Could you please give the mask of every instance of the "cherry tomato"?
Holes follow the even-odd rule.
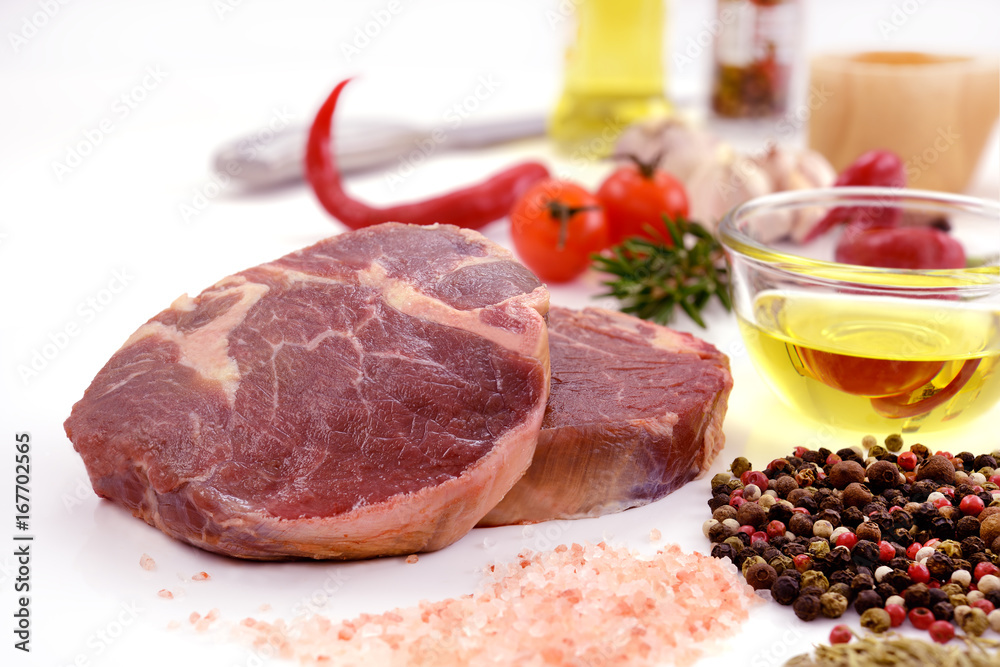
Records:
[[[932,361],[875,360],[827,352],[799,346],[795,348],[803,365],[802,370],[829,387],[857,396],[874,397],[894,396],[911,392],[929,383],[943,368],[944,362]]]
[[[837,262],[866,266],[903,269],[941,269],[964,268],[966,264],[965,253],[960,243],[953,237],[941,230],[933,227],[871,228],[862,229],[854,228],[851,223],[836,245],[835,258]]]
[[[872,150],[863,154],[841,172],[833,186],[874,186],[903,188],[906,184],[906,174],[904,162],[897,154],[887,150]],[[850,222],[860,224],[867,228],[896,227],[903,216],[899,208],[890,205],[866,207],[837,207],[833,209],[810,230],[803,241],[808,242],[825,233],[837,225]]]
[[[567,181],[548,179],[535,184],[516,202],[510,214],[512,241],[519,257],[541,280],[549,282],[564,282],[574,279],[591,265],[591,255],[607,247],[609,243],[607,220],[597,198],[578,185]]]
[[[640,236],[656,241],[671,242],[665,231],[660,235],[647,231],[647,225],[659,230],[663,228],[662,220],[664,216],[673,219],[687,217],[689,209],[687,194],[682,183],[666,172],[655,168],[650,164],[643,163],[633,156],[628,156],[635,162],[617,168],[602,184],[596,194],[605,209],[612,244],[618,244],[627,237]]]

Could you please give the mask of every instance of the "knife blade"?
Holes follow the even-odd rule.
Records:
[[[543,136],[546,130],[546,118],[541,113],[508,118],[464,122],[456,127],[417,127],[391,121],[373,120],[339,120],[335,139],[338,165],[343,174],[357,173],[386,166],[414,151],[420,151],[424,156],[456,150],[468,150],[500,144],[519,139]],[[244,192],[257,191],[303,182],[303,163],[309,127],[305,125],[294,125],[274,133],[273,138],[265,143],[255,140],[261,133],[250,134],[227,143],[216,151],[213,161],[217,171],[228,173]]]

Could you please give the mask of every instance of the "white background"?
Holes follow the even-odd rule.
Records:
[[[613,517],[562,524],[474,531],[458,544],[408,565],[399,559],[349,564],[312,563],[262,564],[235,562],[178,544],[92,494],[82,465],[60,425],[97,370],[136,327],[184,292],[194,294],[228,273],[274,258],[341,230],[301,187],[249,197],[219,183],[209,160],[219,144],[285,118],[305,123],[333,84],[347,75],[363,74],[344,98],[344,117],[393,119],[434,126],[487,75],[500,85],[475,113],[477,119],[548,110],[560,86],[561,57],[570,24],[555,1],[402,1],[399,13],[350,59],[344,48],[387,2],[329,2],[242,0],[106,1],[5,1],[0,8],[0,262],[4,277],[0,329],[0,662],[6,665],[257,664],[258,655],[227,639],[226,625],[249,615],[288,617],[307,600],[325,601],[321,611],[338,618],[474,591],[480,567],[524,548],[548,548],[560,542],[610,539],[648,550],[651,527],[688,549],[708,549],[698,527],[707,516],[707,482],[696,483],[651,506]],[[902,48],[996,54],[1000,4],[991,0],[812,1],[803,28],[807,54],[830,50]],[[799,444],[849,446],[854,436],[831,435],[791,416],[762,388],[743,351],[730,318],[713,311],[707,338],[731,355],[736,383],[726,424],[728,443],[717,470],[744,452],[761,464]],[[351,180],[351,189],[375,202],[419,197],[469,182],[527,155],[550,160],[564,174],[593,186],[608,168],[602,165],[571,171],[539,140],[469,154],[439,154],[391,191],[382,173]],[[12,555],[14,434],[32,435],[32,654],[12,649],[15,565]],[[788,610],[769,604],[726,645],[728,655],[703,662],[770,665],[825,638],[832,623],[801,624]],[[673,49],[692,49],[690,64],[666,55],[672,96],[685,107],[703,107],[710,53],[694,48],[714,10],[711,1],[674,0],[668,28]],[[1000,190],[995,132],[970,191],[993,198]],[[167,622],[218,607],[223,615],[216,632],[166,631]],[[597,280],[592,275],[571,286],[553,288],[553,303],[577,307],[591,303]],[[82,142],[94,144],[77,167],[57,169]],[[147,573],[137,565],[142,552],[154,556],[159,568]],[[503,222],[487,227],[489,237],[509,242]],[[161,587],[176,591],[177,599],[166,602],[155,595]],[[210,582],[189,581],[202,569],[213,575]],[[741,139],[762,142],[767,136],[742,133]],[[1000,446],[994,433],[981,449]]]

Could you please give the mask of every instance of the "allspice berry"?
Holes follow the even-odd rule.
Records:
[[[861,620],[861,625],[873,633],[882,633],[887,631],[891,625],[891,619],[889,614],[884,608],[874,607],[866,610],[862,613]]]
[[[899,482],[899,470],[896,464],[889,461],[877,461],[868,466],[866,473],[869,488],[875,493],[881,493],[887,489],[896,487]]]
[[[872,542],[879,543],[881,540],[881,530],[875,522],[872,521],[859,524],[855,530],[855,533],[859,540],[868,540]]]
[[[771,589],[777,578],[777,574],[774,568],[770,565],[763,562],[756,563],[746,570],[745,577],[748,583],[756,590]]]
[[[744,503],[738,508],[736,520],[742,525],[749,525],[758,529],[762,527],[767,521],[768,516],[767,511],[756,502],[749,501]]]
[[[944,484],[951,485],[955,484],[955,467],[948,458],[940,455],[934,455],[927,458],[916,470],[916,481],[928,479]]]
[[[850,460],[844,460],[833,465],[827,477],[827,482],[837,489],[844,489],[850,484],[863,482],[865,478],[865,469],[857,462]]]
[[[863,484],[856,482],[852,482],[843,490],[842,500],[845,507],[856,507],[861,508],[871,502],[873,497],[872,493]]]
[[[1000,514],[993,514],[980,521],[980,536],[984,543],[992,546],[1000,535]]]

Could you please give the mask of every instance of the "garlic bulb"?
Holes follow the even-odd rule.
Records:
[[[687,189],[691,218],[712,230],[729,210],[752,198],[773,192],[832,186],[837,174],[828,161],[816,151],[793,149],[772,144],[761,154],[752,156],[740,154],[702,127],[692,122],[675,118],[651,120],[631,126],[620,136],[616,153],[635,155],[645,162],[660,158],[657,166],[682,181]],[[779,211],[757,222],[762,226],[755,231],[759,240],[769,242],[788,237],[799,242],[824,213],[823,209],[803,209],[795,212]]]

